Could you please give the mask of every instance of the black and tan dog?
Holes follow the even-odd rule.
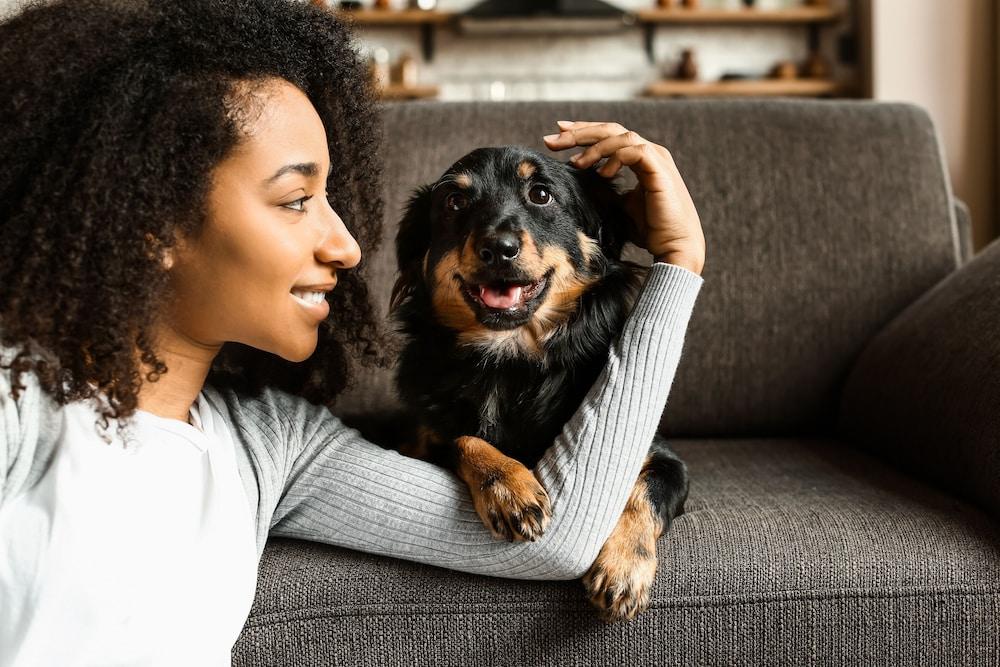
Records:
[[[619,333],[646,268],[620,259],[629,223],[616,188],[594,168],[581,170],[524,147],[478,148],[460,159],[436,182],[418,188],[411,197],[395,240],[399,271],[390,306],[407,340],[397,371],[397,388],[410,414],[412,433],[388,444],[407,454],[451,468],[468,484],[478,514],[496,536],[510,540],[534,540],[543,533],[550,518],[549,498],[531,470],[581,403],[605,365],[613,338]],[[656,436],[619,522],[582,581],[605,620],[631,618],[646,606],[656,566],[655,542],[682,510],[688,489],[687,468],[660,436]]]

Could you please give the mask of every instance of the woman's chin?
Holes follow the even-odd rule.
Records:
[[[294,341],[294,345],[286,341],[273,353],[287,361],[297,363],[305,361],[313,355],[316,349],[318,341],[318,336],[315,331],[311,336],[304,336],[299,340]]]

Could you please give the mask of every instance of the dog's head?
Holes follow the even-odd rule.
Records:
[[[515,331],[529,332],[536,345],[573,314],[580,296],[603,278],[620,256],[630,222],[616,187],[593,168],[580,169],[520,146],[478,148],[458,160],[435,182],[418,187],[409,199],[396,239],[399,274],[391,295],[392,310],[418,291],[426,289],[437,321],[458,333],[460,341],[493,347],[501,340],[519,344]]]

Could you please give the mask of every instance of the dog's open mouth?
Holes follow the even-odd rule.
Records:
[[[478,312],[480,321],[489,327],[503,329],[518,325],[527,320],[547,291],[554,269],[550,269],[539,281],[531,282],[502,280],[479,283],[468,282],[456,275],[461,284],[461,289],[466,299]]]
[[[544,287],[547,281],[544,277],[542,280],[532,283],[514,283],[500,282],[492,284],[466,284],[465,288],[469,295],[485,307],[497,310],[508,310],[520,308],[535,298]]]

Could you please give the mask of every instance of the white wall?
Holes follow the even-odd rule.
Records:
[[[977,250],[1000,233],[997,223],[998,174],[997,169],[997,64],[996,43],[998,29],[995,0],[872,0],[872,74],[873,98],[881,100],[899,100],[917,103],[927,109],[941,133],[955,194],[969,205],[973,221],[974,243]]]
[[[693,48],[701,79],[714,80],[727,70],[757,76],[766,75],[777,61],[789,59],[802,63],[808,55],[806,27],[800,26],[660,26],[654,44],[655,63],[650,63],[645,54],[642,28],[632,27],[616,33],[600,35],[547,34],[541,37],[520,35],[463,36],[448,28],[436,31],[436,54],[432,64],[420,60],[420,37],[417,28],[359,28],[365,51],[380,45],[388,50],[393,63],[403,51],[411,51],[419,60],[420,82],[440,85],[442,100],[499,99],[490,93],[496,81],[502,84],[503,99],[628,99],[638,95],[646,84],[672,71],[684,48]],[[852,67],[841,68],[836,65],[836,36],[850,27],[847,20],[841,26],[824,29],[821,48],[829,63],[841,74],[854,72]],[[633,10],[655,6],[655,0],[606,0],[622,9]],[[439,0],[439,9],[462,12],[480,0]],[[770,9],[801,4],[801,0],[757,0],[759,8]],[[700,0],[702,7],[740,8],[741,0]],[[830,0],[835,6],[846,7],[848,0]],[[393,7],[406,6],[406,0],[393,0]],[[374,0],[362,0],[368,7]]]

